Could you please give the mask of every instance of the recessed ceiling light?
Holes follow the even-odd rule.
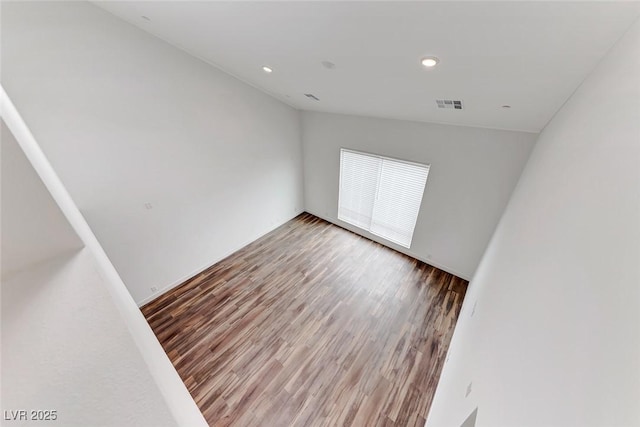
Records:
[[[436,57],[432,57],[434,56],[430,57],[426,57],[421,60],[421,64],[425,67],[430,68],[435,66],[439,63],[439,59]]]
[[[273,71],[272,68],[271,68],[267,66],[263,66],[262,68],[264,72],[269,73],[271,73]]]

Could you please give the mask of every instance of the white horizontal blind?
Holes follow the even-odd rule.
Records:
[[[338,218],[405,247],[410,247],[430,166],[402,161],[341,149],[341,164]]]
[[[406,247],[410,247],[414,230],[416,223],[429,170],[428,166],[418,165],[391,160],[383,159],[379,182],[377,199],[374,205],[373,218],[370,231],[375,234]]]
[[[369,230],[371,223],[377,188],[377,183],[382,159],[376,157],[363,155],[345,150],[341,150],[341,163],[338,218],[344,221],[364,229]]]

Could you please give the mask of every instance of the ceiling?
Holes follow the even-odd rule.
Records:
[[[640,2],[359,2],[302,1],[272,2],[112,1],[95,4],[299,109],[380,117],[536,132],[540,131],[610,48],[640,14]],[[438,109],[436,99],[462,100],[464,109]],[[433,55],[441,60],[435,68],[425,69],[419,59]],[[322,66],[322,60],[336,64],[332,70]],[[266,74],[261,68],[266,65],[274,70]],[[319,101],[305,97],[306,92],[315,95]]]

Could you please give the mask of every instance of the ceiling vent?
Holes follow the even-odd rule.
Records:
[[[463,108],[462,101],[458,100],[436,100],[436,101],[438,108],[445,109],[451,109],[462,110]]]
[[[319,101],[319,97],[318,99],[315,95],[311,94],[304,94],[307,98],[317,101]]]

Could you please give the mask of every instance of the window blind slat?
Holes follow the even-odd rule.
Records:
[[[375,234],[404,246],[410,247],[428,173],[428,168],[384,159],[382,165],[379,183],[378,196],[374,205],[373,218],[370,231]]]
[[[405,162],[341,149],[341,164],[338,218],[405,247],[410,247],[429,171],[429,166]]]
[[[375,200],[377,188],[377,182],[381,164],[381,159],[368,156],[362,156],[355,153],[343,150],[341,153],[341,168],[339,198],[339,205],[338,218],[344,221],[365,229],[369,229],[371,225],[373,207]]]

